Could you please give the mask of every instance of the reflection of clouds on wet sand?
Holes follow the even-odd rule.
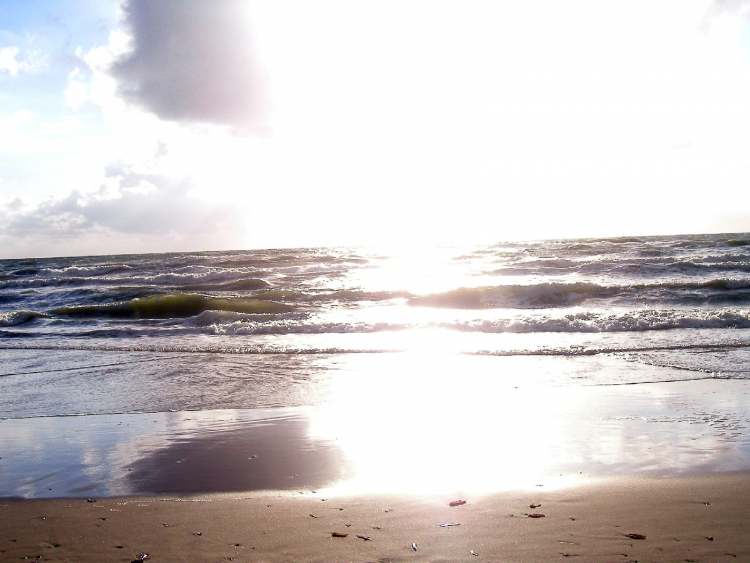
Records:
[[[480,493],[536,486],[563,486],[594,477],[633,474],[665,475],[750,468],[750,382],[713,380],[617,386],[570,386],[551,383],[583,374],[589,383],[598,369],[610,369],[609,377],[617,377],[611,366],[596,359],[498,358],[471,357],[433,352],[339,359],[335,370],[330,370],[315,391],[322,399],[316,407],[171,412],[136,414],[0,420],[0,496],[95,496],[146,493],[187,493],[273,489],[326,489],[326,494],[379,492],[429,494],[460,492]]]
[[[334,444],[317,442],[308,436],[306,418],[298,414],[259,421],[223,429],[206,428],[204,432],[173,440],[165,447],[151,451],[127,466],[129,489],[139,493],[183,493],[314,488],[329,484],[345,475],[340,452]]]
[[[0,496],[48,497],[55,496],[121,495],[160,492],[190,493],[268,489],[286,489],[324,485],[344,475],[339,453],[334,445],[313,442],[308,435],[305,409],[276,409],[205,411],[7,420],[0,426],[0,442],[5,453],[0,461]],[[27,449],[25,443],[35,445]]]

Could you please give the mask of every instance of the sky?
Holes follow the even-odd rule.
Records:
[[[0,258],[274,247],[457,244],[515,239],[750,231],[750,0],[571,1],[347,0],[38,0],[31,2],[0,0]]]

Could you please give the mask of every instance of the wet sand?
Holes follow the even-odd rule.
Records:
[[[567,387],[519,383],[491,373],[468,372],[472,379],[415,374],[404,380],[397,371],[383,371],[368,385],[346,373],[328,386],[330,397],[317,406],[14,418],[0,419],[0,561],[132,561],[144,552],[154,561],[310,561],[488,560],[493,561],[750,561],[750,381],[717,380]],[[453,499],[467,499],[465,506],[448,507]],[[580,373],[583,364],[568,362],[564,365]],[[598,373],[599,362],[583,366]],[[419,399],[429,387],[429,401]]]
[[[592,479],[618,477],[676,477],[750,470],[750,381],[710,381],[576,388],[498,388],[489,384],[503,380],[495,376],[483,387],[454,383],[452,379],[433,385],[429,401],[418,400],[420,388],[389,387],[392,394],[375,401],[358,387],[356,379],[340,381],[338,397],[319,407],[172,412],[0,420],[0,497],[44,498],[173,495],[316,489],[330,494],[457,495],[485,494],[532,487],[539,482],[555,487],[583,484]]]
[[[38,559],[45,561],[131,561],[146,552],[152,561],[307,561],[491,560],[514,561],[746,561],[750,559],[750,473],[733,473],[670,479],[613,479],[550,492],[544,488],[466,498],[467,504],[449,508],[450,497],[369,496],[324,498],[320,493],[225,495],[96,499],[6,500],[0,503],[0,560]],[[627,534],[641,534],[645,539],[631,539]],[[334,531],[347,537],[331,537]],[[533,519],[527,514],[545,514]]]

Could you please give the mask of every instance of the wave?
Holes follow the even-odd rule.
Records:
[[[196,291],[238,291],[262,289],[271,287],[270,283],[258,278],[247,278],[243,272],[216,272],[209,274],[179,274],[175,273],[165,274],[118,277],[102,276],[80,276],[14,279],[6,280],[0,283],[0,289],[16,289],[81,286],[81,287],[114,286],[128,285],[161,289],[177,288]]]
[[[513,307],[520,308],[542,308],[574,305],[595,297],[607,297],[617,294],[617,288],[588,283],[543,283],[532,285],[509,285],[469,288],[460,288],[430,295],[412,297],[409,301],[411,305],[450,308],[475,309]]]
[[[291,306],[273,301],[245,298],[217,298],[194,294],[187,294],[179,293],[132,299],[124,302],[96,305],[84,305],[60,307],[52,310],[52,314],[64,316],[79,317],[128,318],[174,318],[195,316],[207,310],[230,311],[240,313],[281,313],[293,310]]]
[[[680,329],[739,329],[750,328],[750,311],[734,310],[713,311],[693,310],[638,310],[617,314],[585,312],[566,315],[561,317],[536,317],[513,319],[485,320],[444,323],[440,326],[450,329],[473,332],[498,333],[590,333],[658,331]]]
[[[196,327],[208,327],[216,325],[240,322],[261,322],[273,320],[279,321],[304,320],[310,317],[310,313],[294,311],[278,313],[244,313],[232,311],[208,310],[189,318],[184,321],[186,325]]]
[[[441,293],[410,297],[409,303],[418,306],[466,309],[512,308],[552,308],[578,305],[588,300],[620,297],[635,300],[661,302],[694,302],[717,303],[724,301],[733,302],[750,302],[750,279],[721,278],[697,282],[677,282],[671,281],[651,284],[605,285],[581,282],[573,283],[545,283],[525,285],[504,285],[454,289]],[[716,292],[738,292],[725,295]]]
[[[54,277],[52,278],[35,278],[3,281],[0,285],[0,289],[19,289],[39,287],[60,286],[83,285],[87,283],[102,283],[94,278],[58,278]]]
[[[23,310],[18,311],[0,312],[0,327],[9,327],[16,326],[30,322],[36,319],[46,317],[45,313]]]
[[[623,259],[586,261],[561,258],[557,259],[543,259],[529,260],[506,264],[498,268],[487,270],[484,274],[493,275],[550,275],[571,273],[580,274],[609,275],[628,275],[633,277],[688,275],[709,275],[713,273],[721,274],[727,272],[750,273],[750,255],[691,257],[685,260],[676,260],[672,257],[654,258],[640,258],[628,257]]]
[[[75,343],[53,344],[44,343],[40,344],[0,344],[0,350],[65,350],[111,352],[125,352],[199,354],[268,355],[352,354],[369,354],[404,353],[403,349],[279,346],[263,345],[205,345],[149,344],[139,343],[121,344],[79,344]],[[630,353],[682,351],[722,351],[750,349],[750,342],[728,342],[724,343],[662,345],[652,346],[637,346],[585,347],[581,346],[561,347],[546,347],[531,349],[478,350],[462,353],[473,356],[495,356],[504,357],[527,356],[549,356],[574,357]]]
[[[59,275],[75,277],[93,277],[110,274],[126,272],[134,270],[132,266],[125,264],[101,264],[103,265],[81,266],[70,266],[62,268],[51,268],[42,270],[37,273],[50,273],[54,275]]]
[[[40,271],[40,269],[35,267],[26,267],[24,268],[20,268],[10,272],[10,275],[18,277],[30,276],[38,274]]]
[[[446,322],[393,322],[327,321],[323,319],[313,319],[309,313],[297,312],[274,315],[250,314],[216,311],[207,311],[184,321],[187,326],[198,328],[207,333],[217,335],[248,335],[350,333],[368,333],[384,331],[418,330],[435,328],[465,332],[492,333],[606,333],[659,331],[679,329],[741,329],[750,328],[750,310],[664,310],[644,309],[613,314],[602,312],[579,312],[556,317],[547,315],[494,319],[457,320]]]
[[[66,344],[45,344],[0,344],[0,350],[49,350],[64,351],[73,350],[78,351],[164,353],[195,354],[223,354],[246,355],[322,355],[345,354],[370,354],[397,353],[401,350],[389,349],[367,348],[321,347],[272,346],[266,345],[255,346],[221,345],[199,345],[191,346],[167,344],[129,344],[117,345],[64,343]],[[24,332],[16,334],[20,336],[25,336]]]
[[[55,300],[64,303],[84,302],[88,304],[92,302],[97,303],[110,303],[126,301],[136,298],[154,296],[160,293],[159,289],[135,286],[132,287],[126,286],[106,288],[97,287],[86,287],[71,289],[58,290],[48,295]]]
[[[194,290],[199,289],[211,291],[240,291],[264,289],[272,286],[269,283],[262,279],[256,278],[248,278],[246,279],[240,279],[223,283],[186,286],[186,289],[190,289]]]
[[[299,334],[356,334],[403,330],[413,327],[405,324],[382,322],[378,323],[356,322],[313,322],[305,323],[283,320],[274,320],[270,322],[263,322],[243,320],[238,320],[230,323],[214,323],[206,325],[204,329],[207,333],[215,335],[276,335]]]
[[[414,297],[411,293],[403,291],[367,291],[356,289],[324,290],[311,290],[303,291],[279,288],[255,293],[254,297],[266,299],[277,299],[286,301],[301,302],[316,302],[320,303],[327,302],[344,302],[348,303],[372,301],[386,301],[396,299]]]

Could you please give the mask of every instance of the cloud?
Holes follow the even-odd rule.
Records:
[[[724,11],[742,11],[746,12],[750,7],[750,0],[714,0],[714,6],[717,10]]]
[[[35,206],[23,206],[19,200],[13,200],[0,207],[0,240],[5,254],[18,256],[55,253],[55,248],[65,248],[58,251],[67,254],[79,253],[90,244],[95,248],[107,239],[117,240],[123,251],[132,251],[169,248],[176,250],[217,247],[230,244],[241,228],[241,218],[237,209],[224,204],[214,204],[191,196],[189,182],[157,174],[135,171],[124,165],[111,165],[107,171],[105,181],[96,192],[84,193],[74,190],[64,197],[45,201]]]
[[[120,95],[165,120],[215,123],[243,127],[255,125],[261,113],[262,97],[258,68],[252,47],[247,15],[248,3],[244,0],[128,0],[124,7],[124,19],[131,36],[131,49],[113,63],[112,74],[118,79]]]
[[[40,53],[36,52],[22,52],[18,46],[8,46],[0,48],[0,73],[5,73],[13,77],[20,75],[18,74],[35,72],[42,69],[46,63]]]
[[[750,0],[713,0],[705,15],[700,27],[703,31],[707,31],[714,22],[714,20],[723,16],[735,16],[739,15],[741,19],[750,18]]]

